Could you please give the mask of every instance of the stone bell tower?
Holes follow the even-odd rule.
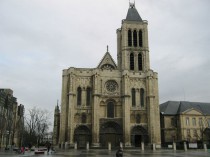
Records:
[[[147,130],[148,138],[149,143],[161,144],[160,135],[160,127],[159,106],[158,83],[158,77],[157,73],[150,69],[149,53],[148,36],[148,22],[142,19],[135,7],[135,3],[130,3],[130,5],[127,14],[126,19],[122,20],[122,24],[120,29],[117,29],[117,51],[118,67],[121,72],[122,78],[122,84],[123,106],[123,114],[124,136],[125,144],[130,145],[130,141],[132,141],[132,128],[134,128],[133,124],[131,123],[132,119],[132,114],[140,113],[140,117],[144,117],[146,113],[146,120],[141,125]],[[128,123],[130,126],[129,128]]]

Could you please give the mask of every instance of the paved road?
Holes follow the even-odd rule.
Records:
[[[115,157],[115,153],[116,151],[100,150],[99,149],[93,150],[92,149],[88,151],[86,150],[71,150],[65,151],[61,150],[56,152],[57,153],[53,153],[47,154],[45,151],[45,154],[41,155],[35,155],[34,152],[27,152],[24,154],[17,154],[13,152],[7,152],[1,151],[0,153],[0,157],[10,157],[8,156],[15,157],[59,157]],[[178,151],[168,150],[158,150],[154,151],[148,150],[143,151],[139,150],[126,150],[122,151],[124,152],[123,156],[126,157],[170,157],[210,157],[210,151],[209,149],[206,153],[204,150],[192,150],[184,151],[176,150]]]

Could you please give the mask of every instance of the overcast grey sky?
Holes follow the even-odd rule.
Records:
[[[109,51],[116,62],[117,55],[116,40],[116,29],[121,27],[121,20],[125,19],[129,5],[129,0],[23,0],[0,0],[0,88],[11,88],[14,92],[14,96],[18,98],[18,103],[24,104],[26,109],[36,106],[53,111],[58,99],[60,100],[61,96],[61,88],[62,70],[69,67],[92,68],[97,66],[106,51],[106,45],[109,45]],[[210,102],[210,0],[136,0],[136,7],[142,19],[148,20],[150,55],[151,69],[155,70],[159,75],[159,89],[160,103],[170,100],[184,100],[189,101]]]

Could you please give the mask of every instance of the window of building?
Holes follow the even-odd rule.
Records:
[[[175,126],[175,118],[171,118],[171,126]]]
[[[208,118],[208,126],[210,129],[210,118]]]
[[[202,126],[203,122],[202,123],[202,118],[199,118],[199,126]]]
[[[136,96],[135,89],[133,87],[131,91],[132,97],[132,107],[135,107],[136,105]]]
[[[145,94],[143,93],[145,93],[143,88],[141,88],[140,91],[140,101],[141,105],[140,103],[141,107],[144,107],[144,101],[145,95],[144,97]]]
[[[143,70],[143,67],[142,64],[143,66],[142,61],[142,54],[139,53],[138,56],[138,70],[141,71]]]
[[[81,100],[82,92],[81,87],[78,87],[77,90],[77,105],[80,106],[81,106],[81,102],[82,104]]]
[[[130,55],[130,70],[134,70],[134,54],[132,52]]]
[[[190,137],[190,129],[187,129],[187,137]]]
[[[136,117],[136,123],[140,123],[141,119],[141,118],[140,114],[137,114]]]
[[[190,125],[189,121],[189,117],[186,117],[186,125],[189,126]]]
[[[114,103],[112,102],[108,102],[107,107],[107,117],[110,118],[114,118]]]
[[[140,29],[139,34],[139,47],[142,47],[143,45],[142,32]]]
[[[86,97],[87,95],[86,100],[86,106],[90,106],[91,104],[91,88],[89,86],[87,89],[87,93]]]
[[[128,30],[128,46],[132,46],[132,34],[131,30]]]
[[[87,119],[87,117],[85,113],[83,113],[81,119],[82,123],[86,123]]]
[[[192,118],[192,125],[195,126],[196,126],[196,118]]]
[[[193,131],[193,136],[196,137],[197,137],[197,130],[195,128]]]
[[[135,29],[133,32],[133,43],[134,47],[137,47],[137,33]]]

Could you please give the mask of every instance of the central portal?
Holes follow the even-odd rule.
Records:
[[[135,147],[140,147],[141,145],[141,140],[142,142],[141,138],[141,135],[134,135]]]
[[[101,125],[100,130],[100,142],[103,147],[108,147],[108,143],[111,143],[111,147],[115,147],[120,146],[120,142],[122,142],[122,129],[120,125],[115,122],[111,121],[109,122],[107,122]]]

